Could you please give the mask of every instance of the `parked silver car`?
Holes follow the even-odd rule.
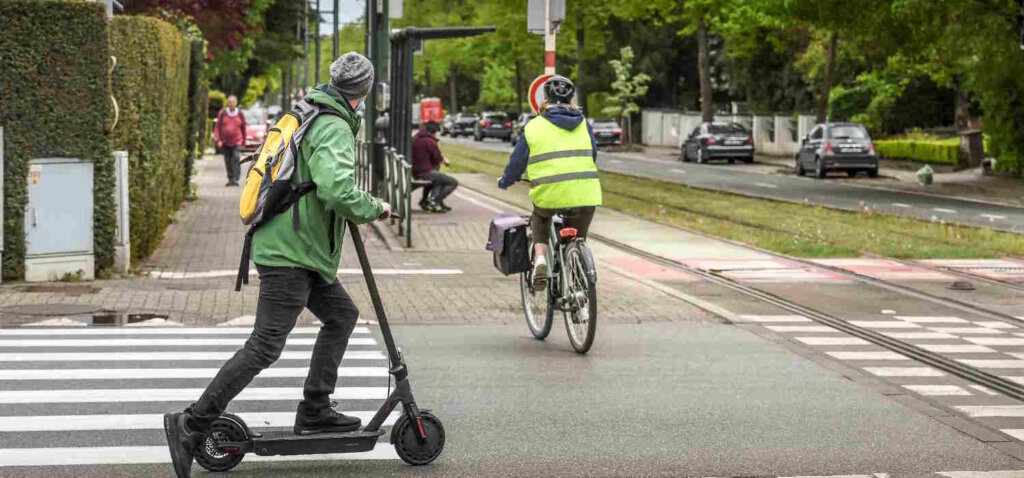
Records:
[[[874,146],[866,129],[863,125],[855,123],[824,123],[816,125],[806,137],[802,139],[801,147],[795,157],[795,173],[803,177],[809,170],[818,178],[823,178],[831,171],[844,171],[851,176],[863,170],[871,177],[877,177],[879,165]]]

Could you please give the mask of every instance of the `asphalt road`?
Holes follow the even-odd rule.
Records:
[[[791,175],[765,174],[766,168],[747,165],[729,165],[722,163],[704,164],[686,163],[637,154],[628,155],[600,152],[598,158],[599,166],[603,170],[686,184],[695,187],[798,203],[807,203],[854,211],[869,207],[881,213],[912,216],[926,220],[938,220],[950,223],[984,227],[1016,232],[1024,232],[1024,208],[984,203],[978,201],[905,192]],[[511,152],[511,145],[493,140],[478,143],[469,138],[443,138],[456,144],[502,152]]]
[[[399,462],[388,442],[381,442],[372,455],[344,455],[323,459],[260,462],[247,457],[231,476],[600,476],[779,476],[890,473],[894,476],[924,476],[948,470],[1018,470],[1022,463],[909,407],[737,326],[700,321],[692,322],[605,325],[599,329],[598,342],[589,357],[572,353],[559,323],[547,342],[534,341],[523,326],[399,326],[394,330],[406,356],[417,401],[443,419],[447,433],[446,451],[433,465],[414,469]],[[193,367],[215,366],[217,361],[171,360],[155,363],[117,363],[121,367],[183,367],[187,378],[87,379],[88,372],[78,371],[78,380],[5,380],[2,392],[2,476],[56,477],[171,476],[170,467],[161,456],[162,431],[147,422],[130,429],[118,414],[156,414],[188,403],[169,398],[143,399],[135,390],[155,388],[192,389],[205,383]],[[252,397],[234,402],[231,410],[242,413],[277,413],[287,426],[294,400],[260,400]],[[0,369],[103,369],[115,364],[88,362],[2,362]],[[99,347],[51,347],[7,346],[7,353],[92,352],[115,349],[111,343]],[[283,359],[270,370],[308,366],[287,352],[304,353],[310,346],[292,339]],[[252,387],[301,388],[302,377],[271,377],[259,377]],[[340,378],[339,387],[371,387],[383,385],[380,378]],[[104,403],[85,398],[86,389],[123,390]],[[344,410],[373,410],[375,400],[341,400]],[[182,356],[201,350],[231,351],[228,346],[177,347]],[[57,392],[32,393],[57,388],[78,399],[57,403]],[[85,465],[48,467],[44,464],[79,459]],[[37,396],[14,404],[14,391]],[[380,359],[364,358],[357,365],[381,366]],[[37,466],[9,467],[10,463],[35,461]],[[353,348],[369,354],[375,347],[366,345]],[[195,467],[194,476],[212,476]],[[107,342],[113,337],[93,336]]]

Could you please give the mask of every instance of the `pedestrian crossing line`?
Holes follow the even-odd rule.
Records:
[[[823,332],[838,332],[838,330],[826,326],[810,325],[766,325],[765,328],[777,332],[783,333],[787,332],[791,333],[796,332],[808,332],[812,333]]]
[[[1016,369],[1024,369],[1024,360],[1011,360],[989,359],[958,359],[959,362],[978,368],[992,368],[1005,369],[1009,368]]]
[[[140,346],[208,346],[224,345],[241,346],[245,341],[244,337],[237,338],[225,338],[139,339],[40,339],[0,340],[0,347],[22,348],[37,347],[117,347]],[[372,338],[353,337],[348,340],[348,345],[377,345],[376,341]],[[314,345],[317,338],[290,338],[287,345]]]
[[[972,394],[969,391],[959,386],[953,385],[903,385],[903,387],[916,393],[925,396],[969,396]]]
[[[798,323],[814,322],[810,319],[802,316],[794,315],[739,315],[740,321],[746,322],[765,323],[785,323],[789,322]]]
[[[952,471],[936,472],[948,478],[1024,478],[1024,471],[1016,470],[1011,471],[1007,470],[1008,471]],[[1014,436],[1012,433],[1007,432],[1011,430],[999,430],[1009,435]],[[1020,439],[1022,438],[1016,437],[1014,437]]]
[[[864,367],[864,370],[874,375],[881,377],[937,377],[946,376],[945,372],[929,367]]]
[[[1017,346],[1024,345],[1024,338],[994,337],[966,337],[964,340],[980,345],[997,346]]]
[[[931,352],[942,353],[996,353],[995,350],[981,345],[971,344],[916,344],[916,346]]]
[[[179,352],[73,352],[11,353],[0,353],[0,362],[92,362],[115,361],[119,362],[142,361],[224,361],[229,359],[236,353],[232,351],[190,351],[185,353]],[[386,360],[386,356],[382,352],[371,350],[350,350],[345,353],[342,363],[357,360]],[[277,361],[296,360],[310,360],[312,351],[293,351],[285,350]]]
[[[1017,440],[1024,441],[1024,429],[1000,429],[999,431],[1003,433],[1012,437]],[[1015,475],[1003,475],[1006,476],[1014,476],[1018,478],[1024,477],[1024,472],[1018,472],[1021,474]]]
[[[989,406],[955,406],[954,408],[970,417],[975,418],[1002,417],[1024,417],[1024,406],[1016,405],[991,405]]]
[[[92,327],[88,328],[36,328],[0,329],[0,336],[56,336],[67,335],[71,336],[88,335],[101,335],[105,336],[128,335],[222,335],[240,334],[247,335],[252,334],[252,328],[237,327],[175,328],[140,328],[136,329]],[[320,327],[294,327],[291,334],[314,334],[319,332]],[[353,335],[365,335],[370,333],[369,327],[358,326],[353,329]]]
[[[1005,334],[1005,332],[997,329],[985,327],[928,327],[928,329],[936,332],[960,335],[992,335]]]
[[[197,388],[178,389],[158,388],[146,388],[142,389],[93,389],[0,391],[0,404],[81,403],[161,402],[190,402],[201,396],[205,389]],[[296,401],[303,399],[303,391],[301,387],[253,387],[243,390],[233,401]],[[337,400],[385,400],[388,391],[387,387],[339,387],[331,397]]]
[[[895,316],[896,319],[914,323],[968,323],[968,321],[957,317],[943,316]]]
[[[0,432],[46,432],[69,431],[143,430],[163,429],[163,414],[108,414],[106,415],[65,415],[43,416],[0,416]],[[293,427],[295,420],[295,411],[289,412],[237,413],[247,424],[251,428],[278,428]],[[358,417],[365,423],[369,422],[377,411],[344,411],[346,415]],[[396,411],[391,413],[384,421],[383,426],[391,426],[401,414]]]
[[[880,361],[901,360],[910,360],[910,358],[895,352],[887,351],[868,351],[864,352],[854,351],[832,351],[824,353],[840,360],[876,360]]]
[[[0,369],[0,381],[24,380],[28,381],[49,380],[109,380],[132,379],[185,379],[212,378],[219,372],[219,368],[123,368],[119,369]],[[388,367],[338,367],[338,377],[388,377]],[[308,375],[308,367],[271,367],[259,373],[260,378],[302,378]]]
[[[908,339],[912,340],[917,339],[919,340],[924,339],[957,339],[958,337],[950,334],[935,332],[882,332],[883,334],[892,338],[904,340]]]
[[[921,328],[922,326],[914,323],[899,321],[884,321],[876,320],[874,321],[850,321],[851,324],[861,327],[872,329],[902,329]]]
[[[116,446],[114,447],[65,447],[43,448],[18,448],[0,449],[0,467],[33,466],[107,465],[148,464],[171,463],[167,446]],[[295,456],[246,456],[245,461],[300,461],[317,460],[344,461],[367,460],[398,460],[394,447],[385,442],[381,442],[372,451],[356,453]]]
[[[978,321],[976,322],[972,322],[976,325],[996,329],[1016,329],[1017,327],[1013,325],[1004,322],[996,321]]]
[[[796,337],[795,339],[808,345],[869,345],[868,341],[854,337]]]
[[[974,385],[969,385],[969,387],[990,396],[996,396],[1000,394],[986,387],[981,385],[973,384]]]

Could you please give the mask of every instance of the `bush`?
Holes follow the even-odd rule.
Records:
[[[934,138],[918,138],[910,137],[874,141],[876,152],[880,157],[894,159],[903,159],[928,163],[956,165],[961,163],[962,157],[959,138],[940,139]]]
[[[188,80],[191,43],[185,41],[174,26],[154,18],[139,16],[115,16],[109,24],[111,53],[119,59],[112,78],[113,91],[121,107],[121,120],[112,134],[112,142],[116,149],[126,149],[129,153],[131,234],[133,261],[142,262],[157,245],[162,234],[185,195],[186,132],[189,124]]]
[[[217,90],[210,90],[208,96],[208,118],[215,118],[222,108],[223,109],[226,105],[226,95],[224,92]]]
[[[188,195],[190,190],[190,182],[192,177],[194,160],[197,154],[202,154],[202,150],[197,151],[199,145],[203,143],[201,136],[205,133],[208,95],[207,79],[205,78],[204,43],[203,39],[191,39],[190,44],[190,55],[188,81],[188,94],[189,108],[188,125],[186,133],[186,148],[187,154],[184,166],[184,189],[183,194]]]
[[[24,214],[27,198],[27,161],[32,158],[49,157],[72,157],[90,159],[94,164],[94,247],[97,272],[101,275],[113,265],[116,216],[113,194],[115,183],[109,136],[113,113],[110,97],[108,32],[102,3],[12,0],[0,2],[0,121],[4,129],[4,224],[3,279],[19,279],[23,277],[25,248]]]

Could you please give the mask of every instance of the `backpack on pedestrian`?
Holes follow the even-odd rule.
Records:
[[[292,180],[295,172],[299,149],[305,134],[314,121],[322,114],[340,115],[332,110],[301,99],[270,129],[262,145],[251,155],[240,161],[240,163],[253,162],[247,174],[239,204],[239,213],[243,224],[250,226],[245,237],[236,284],[236,291],[240,291],[243,284],[248,284],[249,267],[252,239],[256,230],[279,214],[293,208],[293,228],[299,229],[298,201],[301,197],[315,189],[315,184],[311,182],[296,183]]]

